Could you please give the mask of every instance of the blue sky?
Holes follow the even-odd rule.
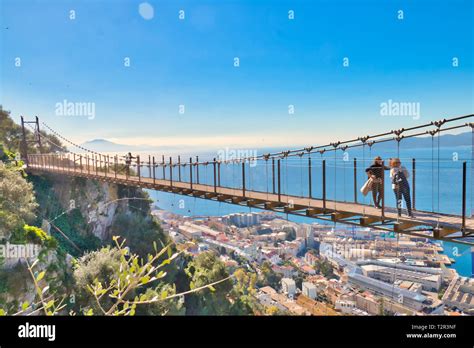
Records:
[[[270,0],[202,1],[147,1],[154,7],[154,17],[149,21],[141,17],[138,10],[141,1],[63,1],[1,0],[1,29],[0,52],[1,65],[0,102],[18,121],[19,115],[36,116],[78,143],[98,137],[122,143],[215,148],[228,146],[253,147],[310,145],[416,124],[435,119],[474,112],[473,2],[469,0],[398,1],[394,0],[348,1],[337,0],[287,1]],[[406,116],[380,116],[380,103],[390,100],[420,103],[421,117],[418,121]],[[66,99],[71,102],[95,102],[95,117],[56,115],[55,104]],[[295,114],[288,115],[288,105],[295,105]],[[453,56],[459,58],[459,67],[452,67]],[[130,67],[124,67],[124,57],[130,57]],[[178,19],[180,9],[185,11],[185,20]],[[288,10],[294,10],[295,19],[288,19]],[[234,57],[240,58],[240,67],[234,67]],[[343,67],[343,57],[349,58],[349,67]],[[397,19],[399,9],[403,11],[404,20]],[[179,114],[180,104],[185,105],[185,114]],[[17,57],[21,58],[21,67],[14,66]],[[76,19],[69,19],[71,9],[75,11]]]

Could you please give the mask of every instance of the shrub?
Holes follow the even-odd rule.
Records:
[[[26,181],[20,174],[0,163],[0,237],[9,237],[12,232],[17,229],[21,229],[24,224],[32,221],[35,217],[34,212],[37,206],[33,192],[33,188],[31,184]]]
[[[52,249],[57,247],[57,243],[56,239],[55,239],[40,228],[34,226],[24,225],[23,229],[25,235],[26,241],[32,243],[41,245],[46,247]]]

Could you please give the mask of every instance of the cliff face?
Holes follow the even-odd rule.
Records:
[[[78,178],[49,174],[45,175],[30,175],[30,179],[33,183],[37,201],[40,205],[38,217],[52,222],[48,230],[58,240],[65,251],[75,256],[81,256],[85,251],[97,250],[102,245],[112,243],[112,236],[120,236],[126,239],[129,247],[141,256],[153,251],[152,246],[154,241],[161,245],[166,242],[168,238],[163,232],[159,224],[153,219],[150,209],[150,200],[146,192],[142,189]],[[39,220],[38,225],[42,225]]]
[[[84,228],[83,233],[91,234],[103,241],[110,239],[110,228],[118,211],[124,212],[128,212],[128,205],[125,199],[119,199],[118,186],[113,184],[103,183],[77,178],[64,177],[55,175],[54,177],[50,177],[53,190],[61,207],[66,211],[78,210],[87,224]]]
[[[136,215],[136,211],[132,211],[133,206],[130,201],[141,200],[144,204],[145,213],[149,212],[149,202],[145,193],[139,189],[126,188],[113,184],[52,174],[38,176],[34,175],[30,177],[35,189],[37,200],[40,205],[40,216],[44,217],[62,230],[66,234],[77,234],[83,238],[96,238],[102,242],[108,241],[112,237],[114,224],[118,216]],[[142,217],[146,219],[146,213]]]

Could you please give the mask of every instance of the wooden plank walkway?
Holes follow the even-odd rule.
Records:
[[[462,238],[474,233],[474,218],[466,218],[466,228],[462,233],[462,216],[419,211],[414,210],[414,218],[403,216],[399,218],[395,208],[386,208],[383,217],[381,210],[371,206],[356,203],[332,201],[315,198],[302,197],[269,193],[231,188],[202,184],[156,179],[146,177],[128,176],[112,172],[97,171],[91,166],[88,171],[84,165],[82,169],[53,166],[44,166],[36,164],[29,164],[27,169],[35,171],[59,173],[79,177],[83,177],[120,184],[145,188],[225,202],[298,215],[303,215],[320,219],[360,226],[367,226],[378,230],[402,233],[442,240],[455,240],[463,242]],[[473,242],[464,242],[471,245]]]

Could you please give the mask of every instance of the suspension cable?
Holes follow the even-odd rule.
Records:
[[[437,225],[439,228],[440,221],[440,217],[439,212],[440,214],[440,132],[438,132],[437,141],[437,194],[438,196],[437,201],[437,211],[438,215],[437,220]]]
[[[471,212],[470,216],[473,217],[474,215],[474,123],[470,123],[471,129],[471,181],[470,179],[471,185],[470,183],[471,189]]]
[[[432,152],[431,161],[431,175],[432,187],[431,191],[432,201],[432,212],[434,213],[434,172],[434,135],[436,134],[431,134],[431,154]]]
[[[403,128],[397,131],[394,130],[387,132],[365,137],[366,139],[371,139],[378,138],[392,134],[411,131],[432,126],[441,123],[445,123],[457,121],[468,118],[474,117],[474,114],[470,114],[449,119],[444,119],[440,121],[434,121],[424,124],[407,128]],[[333,145],[333,143],[302,149],[282,151],[272,154],[267,154],[273,157],[286,153],[286,157],[290,156],[294,156],[299,152],[309,149],[309,152],[319,149],[336,150],[339,146],[347,144],[356,143],[361,141],[361,136],[359,138],[338,142],[338,146],[334,149],[330,149]],[[42,122],[44,126],[60,138],[78,148],[91,153],[98,154],[97,152],[87,149],[80,145],[74,143],[63,137],[46,124],[47,123]],[[452,127],[444,130],[466,127],[467,123],[459,126]],[[374,140],[374,142],[384,142],[392,139],[388,139]],[[363,145],[359,143],[358,144],[348,145],[348,147],[357,147]],[[266,155],[260,155],[255,158],[262,158]],[[243,157],[238,160],[248,159],[247,157]],[[415,135],[408,135],[406,137],[417,136]],[[426,132],[418,134],[420,135],[425,134],[428,132]]]

